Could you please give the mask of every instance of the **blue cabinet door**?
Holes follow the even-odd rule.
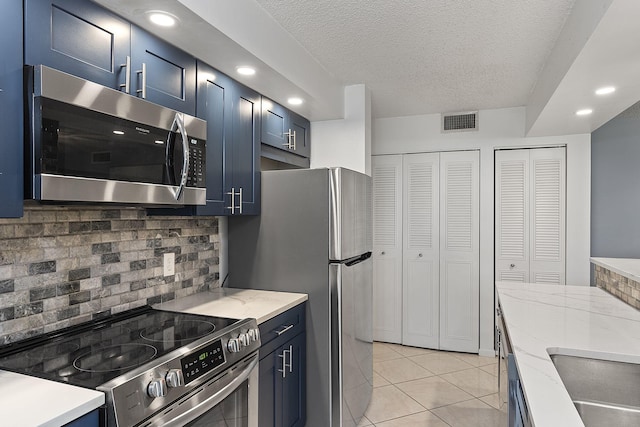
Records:
[[[288,128],[293,132],[294,143],[291,151],[306,158],[310,157],[310,121],[295,113],[291,112],[289,114],[289,124]]]
[[[288,130],[288,112],[285,108],[265,97],[262,97],[262,109],[261,138],[261,142],[283,150],[287,150],[288,140],[286,133]]]
[[[22,2],[18,0],[3,1],[3,9],[0,15],[0,51],[2,58],[0,65],[0,129],[2,129],[2,153],[0,157],[0,217],[21,217],[23,213],[23,199],[24,195],[23,186],[24,179],[23,174],[23,65],[22,42],[23,33],[22,18]]]
[[[166,42],[135,26],[131,26],[131,94],[161,105],[192,115],[196,114],[196,61],[194,57]]]
[[[260,213],[260,141],[259,137],[260,127],[260,94],[238,83],[235,87],[233,94],[232,132],[232,140],[229,148],[232,154],[230,169],[232,176],[232,186],[239,194],[235,196],[235,205],[241,207],[240,211],[234,209],[234,214],[249,215],[256,215]]]
[[[281,425],[285,427],[303,427],[306,421],[306,333],[302,333],[297,336],[287,343],[282,347],[284,355],[287,359],[285,366],[286,371],[286,375],[277,378],[282,384],[281,419]]]
[[[25,0],[24,16],[25,28],[25,39],[24,43],[25,63],[29,65],[42,64],[98,83],[111,88],[124,90],[125,79],[128,71],[123,65],[130,53],[130,24],[122,19],[89,1],[81,0]]]
[[[232,116],[232,105],[234,81],[205,64],[198,63],[197,70],[198,81],[197,94],[197,116],[207,121],[206,166],[207,204],[196,208],[196,215],[228,215],[230,211],[231,195],[227,194],[231,187],[231,177],[229,165],[231,161],[231,150],[227,150],[226,143],[231,140]]]

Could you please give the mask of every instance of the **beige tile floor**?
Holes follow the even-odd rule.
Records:
[[[373,354],[374,386],[371,402],[365,415],[359,426],[392,427],[507,427],[507,409],[498,396],[497,359],[469,354],[429,350],[393,344],[374,342]],[[502,387],[506,387],[506,371],[503,369],[503,377]]]

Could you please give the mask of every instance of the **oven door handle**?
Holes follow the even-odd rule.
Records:
[[[221,402],[235,392],[240,385],[250,377],[253,371],[258,366],[258,354],[256,353],[249,364],[228,384],[197,406],[194,407],[174,418],[163,423],[163,427],[181,427],[203,415]]]

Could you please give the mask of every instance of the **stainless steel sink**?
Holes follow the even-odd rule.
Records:
[[[606,426],[627,427],[640,427],[640,364],[621,362],[557,354],[550,356],[586,427]]]

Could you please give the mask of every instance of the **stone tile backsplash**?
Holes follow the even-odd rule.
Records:
[[[148,216],[143,208],[109,208],[99,209],[36,206],[26,208],[22,219],[0,219],[0,345],[143,305],[163,302],[219,286],[219,246],[217,217],[164,217]],[[175,253],[175,276],[163,276],[163,257],[165,253]]]
[[[595,272],[595,283],[597,287],[601,288],[635,308],[640,310],[640,283],[601,266],[594,264]]]

